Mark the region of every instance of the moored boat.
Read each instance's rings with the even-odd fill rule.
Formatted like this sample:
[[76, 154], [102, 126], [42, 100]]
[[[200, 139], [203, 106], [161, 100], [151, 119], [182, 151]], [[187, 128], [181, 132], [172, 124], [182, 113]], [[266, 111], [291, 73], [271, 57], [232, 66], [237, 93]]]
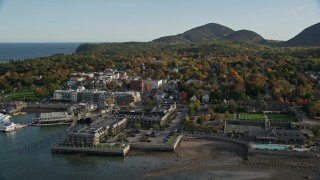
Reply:
[[24, 127], [24, 125], [17, 124], [10, 122], [11, 123], [7, 123], [3, 124], [0, 128], [0, 131], [6, 132], [10, 132], [15, 131]]

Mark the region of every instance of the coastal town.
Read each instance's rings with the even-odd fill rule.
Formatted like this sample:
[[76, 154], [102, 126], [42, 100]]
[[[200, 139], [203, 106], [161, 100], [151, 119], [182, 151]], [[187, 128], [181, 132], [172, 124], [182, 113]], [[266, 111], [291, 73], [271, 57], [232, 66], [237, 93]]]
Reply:
[[320, 0], [221, 1], [217, 0], [187, 1], [150, 1], [146, 0], [96, 1], [57, 0], [53, 1], [18, 1], [0, 0], [1, 27], [0, 44], [0, 180], [22, 179], [39, 180], [73, 179], [88, 180], [100, 179], [131, 180], [195, 180], [287, 180], [320, 179], [320, 25], [319, 18]]
[[[156, 80], [152, 79], [143, 79], [139, 76], [129, 77], [126, 72], [113, 69], [107, 69], [102, 72], [76, 73], [71, 74], [67, 83], [67, 89], [56, 90], [51, 98], [35, 102], [27, 102], [1, 103], [2, 113], [11, 114], [16, 114], [27, 108], [53, 109], [53, 112], [40, 113], [29, 126], [40, 126], [45, 129], [46, 126], [67, 125], [68, 127], [65, 133], [66, 138], [53, 144], [51, 150], [54, 154], [60, 152], [97, 154], [126, 156], [131, 149], [151, 151], [175, 151], [183, 139], [194, 138], [203, 138], [240, 144], [247, 148], [247, 156], [261, 155], [303, 157], [309, 158], [320, 157], [319, 144], [319, 139], [314, 136], [313, 130], [320, 123], [316, 120], [307, 119], [300, 107], [293, 107], [284, 102], [274, 101], [267, 97], [260, 97], [256, 100], [241, 100], [230, 102], [225, 101], [226, 104], [234, 103], [234, 112], [215, 113], [210, 103], [210, 93], [205, 93], [201, 96], [193, 96], [187, 99], [188, 95], [185, 91], [179, 91], [178, 81], [167, 79]], [[197, 80], [191, 80], [186, 83], [202, 83]], [[16, 130], [26, 127], [21, 125]]]

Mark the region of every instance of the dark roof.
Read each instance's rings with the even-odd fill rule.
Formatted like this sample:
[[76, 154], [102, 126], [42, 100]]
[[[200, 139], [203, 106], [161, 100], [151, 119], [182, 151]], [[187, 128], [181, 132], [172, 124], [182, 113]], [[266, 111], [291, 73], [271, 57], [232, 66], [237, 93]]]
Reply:
[[276, 129], [260, 129], [262, 130], [256, 129], [249, 129], [249, 137], [268, 137], [272, 134], [276, 134], [276, 137], [294, 138], [304, 138], [304, 137], [300, 130], [294, 130]]

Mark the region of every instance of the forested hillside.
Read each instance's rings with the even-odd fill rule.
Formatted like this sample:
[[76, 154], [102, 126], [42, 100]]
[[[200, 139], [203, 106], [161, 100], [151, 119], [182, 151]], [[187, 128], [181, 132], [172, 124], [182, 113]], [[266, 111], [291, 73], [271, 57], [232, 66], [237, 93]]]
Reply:
[[[318, 103], [318, 79], [310, 78], [310, 72], [320, 72], [320, 49], [312, 48], [273, 48], [265, 46], [241, 43], [221, 42], [214, 42], [208, 43], [200, 43], [196, 44], [188, 43], [177, 44], [151, 43], [122, 43], [88, 44], [81, 45], [75, 55], [56, 55], [49, 57], [6, 63], [0, 65], [0, 88], [6, 93], [25, 88], [33, 89], [38, 97], [51, 96], [54, 90], [65, 86], [69, 75], [74, 72], [102, 71], [107, 68], [111, 68], [126, 71], [129, 76], [139, 76], [146, 78], [162, 79], [168, 77], [173, 80], [179, 80], [179, 90], [187, 92], [189, 97], [207, 92], [213, 96], [211, 103], [218, 103], [223, 100], [255, 99], [259, 97], [270, 96], [273, 100], [285, 101], [293, 105], [298, 104], [313, 107]], [[186, 82], [191, 79], [199, 80], [203, 83], [193, 83], [186, 85]]]

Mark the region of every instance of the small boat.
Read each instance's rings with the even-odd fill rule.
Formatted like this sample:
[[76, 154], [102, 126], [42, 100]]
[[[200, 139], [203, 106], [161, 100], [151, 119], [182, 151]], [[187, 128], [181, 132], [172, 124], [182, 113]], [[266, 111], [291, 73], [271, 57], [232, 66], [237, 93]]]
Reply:
[[16, 115], [25, 115], [27, 113], [25, 112], [18, 112], [12, 115], [18, 116]]
[[15, 131], [24, 127], [24, 125], [17, 124], [10, 122], [11, 123], [6, 123], [0, 127], [0, 131], [6, 132], [10, 132]]

